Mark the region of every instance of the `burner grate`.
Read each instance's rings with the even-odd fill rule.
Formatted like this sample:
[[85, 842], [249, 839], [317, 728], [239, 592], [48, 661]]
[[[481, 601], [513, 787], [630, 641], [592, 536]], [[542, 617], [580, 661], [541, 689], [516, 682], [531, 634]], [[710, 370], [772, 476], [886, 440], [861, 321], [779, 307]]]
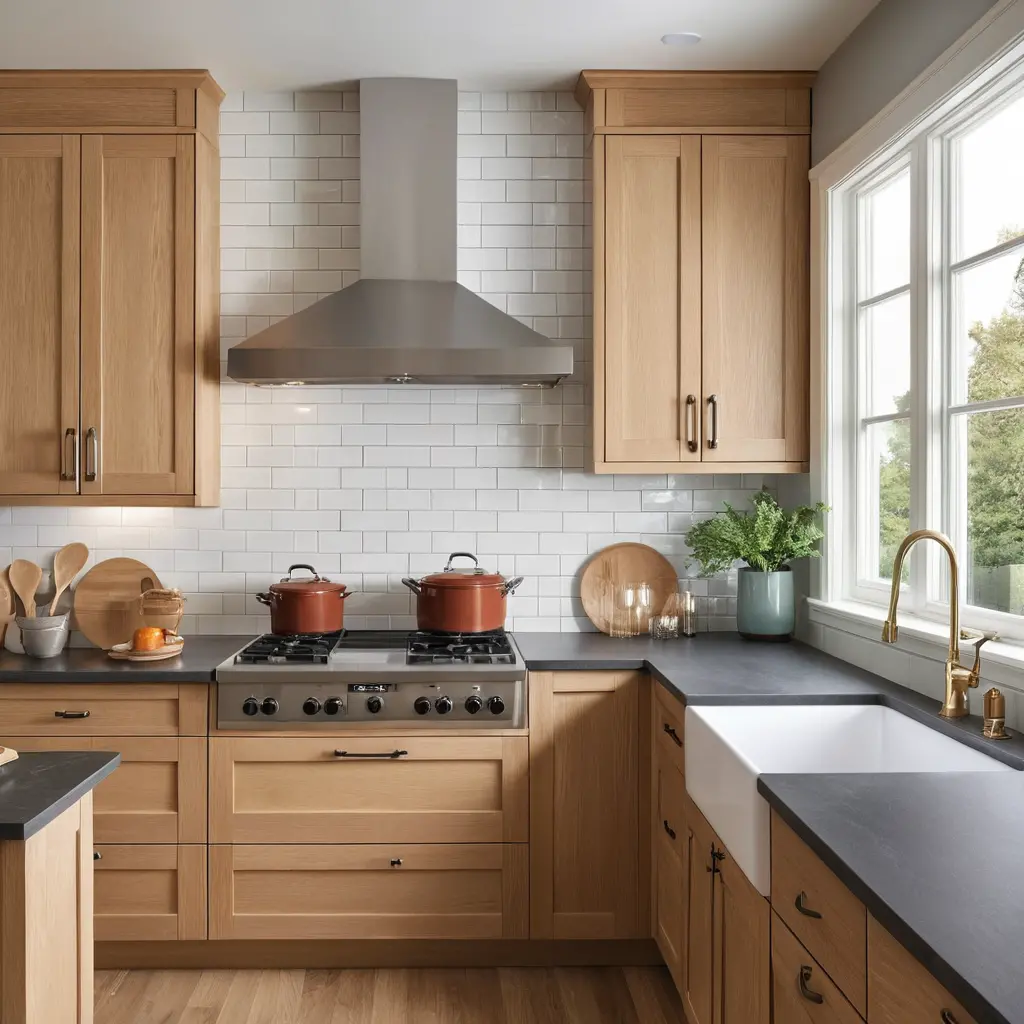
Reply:
[[463, 634], [431, 633], [419, 631], [408, 636], [407, 664], [514, 664], [516, 660], [510, 641], [503, 629], [485, 633]]
[[286, 635], [264, 634], [248, 645], [236, 656], [236, 664], [253, 664], [264, 663], [277, 664], [300, 663], [326, 664], [332, 651], [336, 648], [344, 635], [344, 631], [324, 634], [302, 634]]

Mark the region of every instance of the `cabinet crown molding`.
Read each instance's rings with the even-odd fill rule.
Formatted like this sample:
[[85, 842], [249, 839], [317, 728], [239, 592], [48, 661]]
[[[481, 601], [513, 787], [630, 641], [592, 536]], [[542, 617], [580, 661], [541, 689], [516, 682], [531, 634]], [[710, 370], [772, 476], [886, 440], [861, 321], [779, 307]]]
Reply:
[[769, 88], [810, 89], [817, 75], [811, 71], [695, 71], [657, 70], [609, 70], [583, 69], [580, 74], [573, 94], [584, 110], [592, 91], [600, 89], [762, 89]]
[[143, 70], [84, 70], [0, 70], [0, 89], [53, 88], [81, 89], [98, 88], [184, 88], [197, 89], [206, 93], [219, 104], [226, 94], [207, 69]]

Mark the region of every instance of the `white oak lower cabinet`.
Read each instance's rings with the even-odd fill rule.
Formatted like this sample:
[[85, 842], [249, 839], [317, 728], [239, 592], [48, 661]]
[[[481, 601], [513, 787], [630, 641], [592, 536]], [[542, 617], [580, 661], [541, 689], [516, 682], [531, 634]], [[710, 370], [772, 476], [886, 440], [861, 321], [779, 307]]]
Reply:
[[210, 846], [210, 938], [218, 939], [488, 939], [528, 937], [528, 846], [524, 844], [390, 845]]

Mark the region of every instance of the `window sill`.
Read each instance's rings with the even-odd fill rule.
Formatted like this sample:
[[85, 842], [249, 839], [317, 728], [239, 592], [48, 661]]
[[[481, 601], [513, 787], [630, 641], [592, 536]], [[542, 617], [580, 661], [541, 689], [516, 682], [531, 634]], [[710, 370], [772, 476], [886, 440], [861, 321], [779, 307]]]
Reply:
[[[881, 644], [881, 629], [887, 613], [883, 608], [865, 603], [850, 601], [827, 602], [814, 598], [807, 598], [810, 621], [816, 625], [836, 629]], [[899, 637], [895, 649], [941, 663], [945, 662], [948, 645], [948, 625], [901, 612], [899, 616]], [[985, 644], [982, 654], [982, 673], [985, 680], [1009, 684], [1019, 689], [1024, 685], [1024, 642], [999, 640]], [[962, 642], [962, 658], [968, 665], [973, 664], [973, 644]]]

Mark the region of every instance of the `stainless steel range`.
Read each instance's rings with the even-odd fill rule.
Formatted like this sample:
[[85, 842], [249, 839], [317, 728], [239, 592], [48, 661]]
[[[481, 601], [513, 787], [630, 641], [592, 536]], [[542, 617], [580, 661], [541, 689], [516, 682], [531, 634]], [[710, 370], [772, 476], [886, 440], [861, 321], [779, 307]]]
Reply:
[[525, 666], [512, 637], [504, 632], [455, 635], [400, 631], [343, 631], [334, 634], [282, 636], [267, 634], [253, 641], [218, 667], [217, 724], [220, 729], [269, 730], [329, 730], [343, 725], [399, 723], [404, 727], [520, 728], [526, 725]]

